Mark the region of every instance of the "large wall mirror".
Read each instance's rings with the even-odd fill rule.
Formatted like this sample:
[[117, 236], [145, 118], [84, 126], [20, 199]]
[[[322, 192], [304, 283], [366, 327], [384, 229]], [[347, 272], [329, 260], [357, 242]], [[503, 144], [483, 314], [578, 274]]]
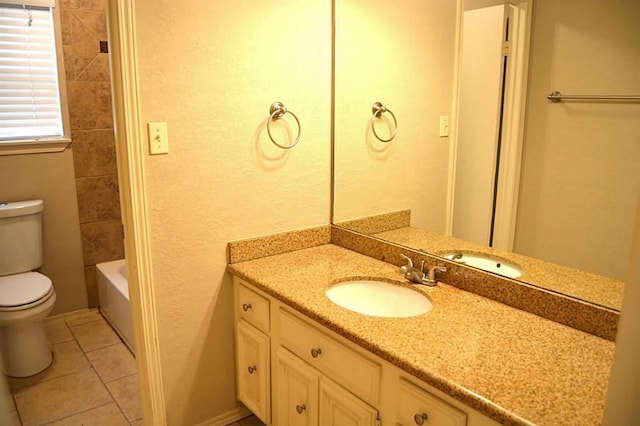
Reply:
[[632, 226], [640, 188], [640, 103], [636, 100], [564, 99], [556, 103], [546, 98], [554, 90], [566, 95], [640, 96], [640, 3], [635, 0], [530, 0], [526, 1], [466, 0], [335, 0], [334, 224], [426, 252], [462, 262], [521, 281], [617, 310], [621, 308], [624, 275], [628, 266]]

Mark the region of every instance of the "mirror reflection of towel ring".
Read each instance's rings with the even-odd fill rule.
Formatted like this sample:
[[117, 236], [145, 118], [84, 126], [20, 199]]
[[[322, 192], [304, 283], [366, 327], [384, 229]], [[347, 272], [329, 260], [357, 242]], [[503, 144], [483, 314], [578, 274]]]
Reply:
[[[281, 102], [274, 102], [271, 106], [269, 111], [270, 115], [267, 121], [267, 129], [269, 137], [274, 144], [279, 147], [283, 149], [291, 149], [299, 142], [301, 134], [301, 126], [297, 116], [292, 112], [288, 110]], [[272, 135], [270, 127], [271, 122], [282, 118], [287, 113], [293, 116], [297, 124], [298, 128], [297, 136], [293, 142], [289, 146], [282, 145], [276, 141]]]
[[[394, 113], [390, 110], [385, 107], [379, 102], [375, 102], [372, 106], [372, 110], [373, 114], [371, 120], [371, 128], [376, 138], [382, 142], [387, 143], [394, 139], [398, 132], [398, 125], [397, 120]], [[380, 137], [377, 133], [375, 129], [375, 122], [376, 118], [380, 118], [383, 113], [388, 112], [392, 116], [394, 123], [394, 129], [390, 138], [386, 139]]]

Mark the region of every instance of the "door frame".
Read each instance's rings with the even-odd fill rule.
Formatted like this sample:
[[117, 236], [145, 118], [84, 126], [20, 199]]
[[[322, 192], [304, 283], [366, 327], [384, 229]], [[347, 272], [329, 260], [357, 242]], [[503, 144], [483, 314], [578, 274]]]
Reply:
[[146, 145], [141, 127], [139, 89], [136, 52], [134, 0], [108, 0], [107, 11], [110, 51], [110, 62], [117, 164], [124, 234], [133, 327], [135, 336], [136, 358], [144, 423], [162, 426], [167, 424], [156, 314], [145, 186], [145, 167]]

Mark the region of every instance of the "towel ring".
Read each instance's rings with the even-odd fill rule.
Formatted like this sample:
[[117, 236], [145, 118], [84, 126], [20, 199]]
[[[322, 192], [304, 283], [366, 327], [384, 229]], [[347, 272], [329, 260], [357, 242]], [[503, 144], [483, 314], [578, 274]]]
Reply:
[[[286, 109], [286, 107], [280, 102], [274, 102], [271, 106], [269, 111], [270, 115], [267, 122], [267, 129], [269, 137], [274, 144], [279, 147], [283, 149], [291, 149], [299, 142], [301, 134], [301, 126], [297, 116], [292, 112]], [[294, 118], [297, 124], [298, 128], [297, 136], [293, 142], [289, 146], [282, 145], [276, 141], [273, 137], [271, 133], [270, 127], [270, 123], [275, 120], [281, 119], [287, 113], [291, 114]]]
[[[372, 106], [372, 110], [373, 114], [371, 120], [371, 128], [376, 138], [382, 142], [387, 143], [394, 139], [398, 132], [398, 125], [396, 117], [393, 112], [385, 107], [379, 102], [375, 102]], [[392, 116], [394, 123], [394, 130], [390, 138], [386, 139], [381, 138], [377, 133], [375, 129], [375, 120], [380, 117], [384, 112], [388, 112]]]

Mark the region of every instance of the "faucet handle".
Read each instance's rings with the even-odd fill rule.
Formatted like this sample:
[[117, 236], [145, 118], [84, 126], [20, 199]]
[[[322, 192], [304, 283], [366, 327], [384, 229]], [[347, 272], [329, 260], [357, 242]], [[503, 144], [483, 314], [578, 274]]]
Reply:
[[424, 279], [425, 282], [430, 283], [435, 283], [437, 282], [436, 277], [436, 272], [445, 272], [448, 270], [444, 267], [440, 266], [434, 266], [430, 268], [429, 269]]
[[400, 270], [401, 274], [405, 275], [409, 270], [413, 268], [413, 261], [407, 256], [403, 254], [400, 254], [400, 256], [401, 256], [407, 260], [407, 265], [401, 266]]

